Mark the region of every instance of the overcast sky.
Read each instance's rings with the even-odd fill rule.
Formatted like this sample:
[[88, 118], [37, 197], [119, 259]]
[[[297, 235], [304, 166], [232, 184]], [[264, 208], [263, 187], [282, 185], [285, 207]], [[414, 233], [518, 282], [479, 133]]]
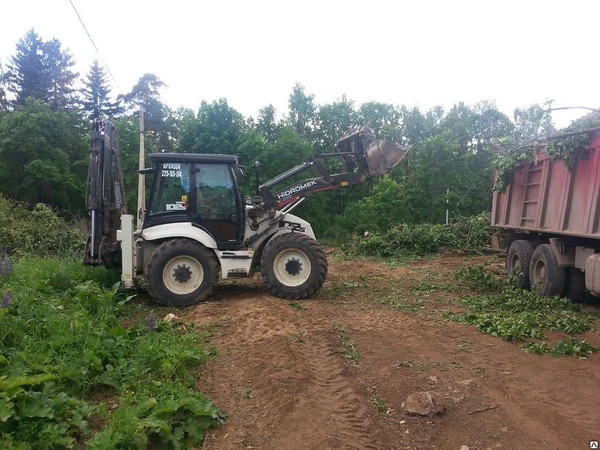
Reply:
[[[471, 105], [481, 100], [495, 100], [500, 109], [511, 115], [513, 108], [553, 98], [556, 106], [579, 106], [600, 107], [599, 73], [600, 69], [599, 34], [600, 0], [527, 0], [477, 1], [455, 0], [370, 1], [304, 0], [205, 1], [189, 0], [72, 0], [100, 52], [98, 56], [68, 0], [4, 0], [0, 9], [0, 60], [6, 65], [18, 41], [32, 27], [45, 40], [57, 37], [74, 56], [79, 73], [86, 73], [94, 58], [106, 64], [116, 79], [115, 93], [128, 92], [143, 73], [154, 73], [168, 85], [161, 98], [171, 107], [185, 106], [196, 110], [202, 100], [213, 101], [225, 96], [231, 106], [247, 116], [256, 116], [260, 108], [271, 103], [282, 113], [295, 82], [301, 82], [319, 105], [339, 99], [344, 93], [358, 105], [371, 100], [420, 107], [423, 111], [438, 104], [448, 107], [461, 100]], [[554, 117], [562, 121], [567, 112]]]

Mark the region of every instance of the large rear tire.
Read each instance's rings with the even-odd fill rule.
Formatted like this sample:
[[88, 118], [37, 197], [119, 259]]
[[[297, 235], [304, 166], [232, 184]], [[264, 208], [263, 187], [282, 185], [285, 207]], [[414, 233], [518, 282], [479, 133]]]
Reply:
[[508, 274], [511, 275], [515, 269], [519, 269], [521, 273], [516, 280], [516, 287], [524, 289], [529, 289], [531, 284], [530, 285], [529, 271], [531, 259], [534, 252], [531, 242], [524, 240], [514, 240], [512, 243], [507, 253], [506, 260], [506, 269]]
[[574, 267], [570, 267], [567, 271], [567, 275], [565, 293], [565, 297], [569, 298], [574, 302], [581, 302], [584, 300], [586, 293], [585, 273], [578, 269]]
[[564, 293], [566, 281], [566, 272], [564, 268], [560, 267], [550, 245], [548, 244], [542, 244], [537, 247], [533, 253], [530, 265], [529, 276], [532, 288], [536, 290], [540, 296], [549, 297], [556, 295], [561, 295]]
[[288, 233], [275, 238], [265, 246], [261, 260], [261, 273], [264, 281], [273, 293], [279, 297], [290, 299], [303, 299], [309, 297], [320, 289], [326, 278], [328, 267], [326, 256], [319, 244], [313, 239], [306, 235], [297, 233]]
[[196, 241], [189, 239], [180, 238], [166, 241], [159, 245], [152, 253], [146, 265], [145, 276], [149, 293], [159, 304], [180, 307], [191, 306], [204, 300], [211, 295], [218, 280], [219, 271], [217, 261], [213, 253]]

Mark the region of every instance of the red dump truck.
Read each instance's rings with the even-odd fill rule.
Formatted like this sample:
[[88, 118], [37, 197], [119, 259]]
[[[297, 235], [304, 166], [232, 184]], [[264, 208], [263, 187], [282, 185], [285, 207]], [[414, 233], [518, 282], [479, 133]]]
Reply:
[[548, 155], [540, 153], [534, 162], [521, 163], [514, 172], [510, 183], [504, 192], [494, 192], [492, 207], [492, 225], [508, 231], [506, 267], [510, 274], [516, 267], [521, 269], [517, 282], [522, 289], [534, 286], [542, 296], [561, 295], [579, 301], [587, 291], [600, 296], [600, 131], [592, 134], [587, 151], [576, 161], [573, 168], [569, 171], [562, 160], [552, 161]]

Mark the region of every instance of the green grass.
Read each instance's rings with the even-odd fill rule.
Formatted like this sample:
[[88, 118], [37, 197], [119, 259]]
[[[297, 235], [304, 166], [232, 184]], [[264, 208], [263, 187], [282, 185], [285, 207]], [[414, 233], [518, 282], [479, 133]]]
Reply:
[[[162, 448], [195, 448], [202, 440], [203, 430], [222, 421], [225, 417], [203, 394], [194, 391], [195, 379], [191, 370], [205, 361], [215, 351], [207, 346], [208, 334], [188, 325], [185, 332], [179, 331], [174, 323], [160, 321], [160, 315], [141, 305], [125, 301], [126, 297], [116, 292], [118, 274], [103, 269], [83, 266], [79, 261], [35, 258], [15, 261], [13, 275], [0, 280], [0, 296], [11, 290], [8, 305], [0, 311], [0, 448], [28, 448], [45, 449], [68, 448], [85, 443], [89, 449], [144, 448], [150, 442], [159, 442]], [[117, 409], [94, 399], [108, 399]]]
[[380, 397], [376, 396], [373, 396], [370, 400], [371, 402], [379, 413], [387, 413], [391, 412], [391, 410], [385, 400]]
[[334, 352], [340, 355], [353, 365], [357, 366], [361, 357], [356, 344], [350, 337], [346, 335], [346, 331], [344, 327], [338, 323], [334, 323], [332, 327], [338, 334], [339, 342], [339, 346], [334, 349]]
[[346, 297], [350, 296], [354, 293], [363, 289], [369, 288], [369, 285], [361, 281], [352, 281], [338, 281], [330, 283], [326, 283], [319, 291], [319, 295], [322, 295], [327, 298], [331, 298]]
[[288, 304], [294, 309], [299, 310], [305, 310], [308, 308], [306, 308], [300, 304], [300, 303], [296, 301], [293, 301]]

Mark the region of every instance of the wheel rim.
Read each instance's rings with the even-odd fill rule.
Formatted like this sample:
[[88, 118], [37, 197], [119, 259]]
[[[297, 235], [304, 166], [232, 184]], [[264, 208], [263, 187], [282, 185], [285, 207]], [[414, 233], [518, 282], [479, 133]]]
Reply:
[[202, 265], [194, 258], [187, 256], [177, 256], [169, 261], [165, 266], [163, 273], [163, 283], [168, 290], [179, 295], [184, 295], [192, 293], [202, 284], [204, 277], [204, 271]]
[[515, 254], [515, 255], [512, 256], [511, 261], [511, 265], [510, 269], [517, 269], [522, 270], [521, 264], [519, 256]]
[[545, 282], [546, 274], [546, 268], [544, 262], [541, 260], [537, 260], [534, 265], [533, 268], [533, 279], [531, 280], [534, 285]]
[[274, 261], [273, 266], [274, 272], [279, 282], [287, 286], [292, 287], [299, 286], [305, 282], [310, 275], [312, 267], [310, 260], [305, 253], [297, 249], [288, 249], [278, 254]]

